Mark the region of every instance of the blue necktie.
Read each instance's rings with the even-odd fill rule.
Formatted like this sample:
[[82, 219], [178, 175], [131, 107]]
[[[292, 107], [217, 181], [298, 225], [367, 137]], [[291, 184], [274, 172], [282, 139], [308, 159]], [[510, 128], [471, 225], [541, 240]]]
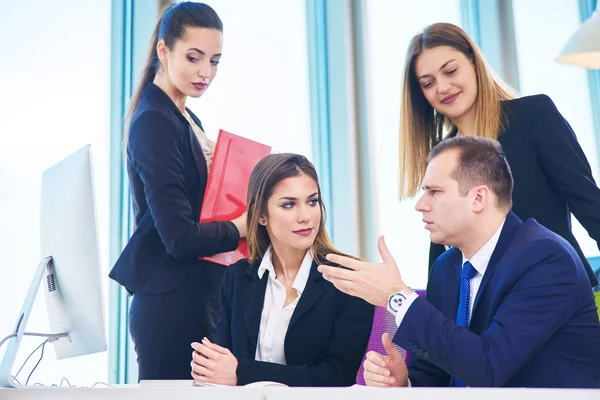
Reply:
[[[461, 271], [460, 282], [460, 286], [459, 303], [456, 318], [456, 324], [463, 327], [468, 327], [469, 323], [470, 305], [470, 285], [471, 279], [475, 276], [477, 272], [470, 262], [468, 261], [464, 263]], [[458, 379], [455, 379], [455, 387], [464, 387], [464, 383]]]

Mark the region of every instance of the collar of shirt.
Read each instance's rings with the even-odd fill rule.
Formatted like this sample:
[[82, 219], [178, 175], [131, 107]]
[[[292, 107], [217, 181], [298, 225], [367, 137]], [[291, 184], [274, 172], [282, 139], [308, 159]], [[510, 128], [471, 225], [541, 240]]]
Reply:
[[501, 232], [506, 220], [504, 220], [500, 226], [494, 234], [488, 241], [470, 260], [466, 258], [464, 254], [462, 256], [462, 266], [466, 261], [470, 261], [472, 265], [476, 270], [480, 276], [484, 275], [491, 257], [499, 239]]
[[[300, 295], [304, 290], [309, 277], [313, 261], [312, 253], [310, 249], [306, 253], [292, 286]], [[276, 279], [276, 275], [272, 261], [272, 246], [269, 246], [264, 256], [258, 269], [258, 276], [261, 280], [266, 270], [269, 271], [269, 278], [275, 281]]]

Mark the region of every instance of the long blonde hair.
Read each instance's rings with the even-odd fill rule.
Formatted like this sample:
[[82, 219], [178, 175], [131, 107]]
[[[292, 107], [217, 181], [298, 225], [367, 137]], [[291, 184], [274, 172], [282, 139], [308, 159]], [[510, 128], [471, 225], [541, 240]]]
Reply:
[[263, 258], [271, 242], [266, 227], [258, 223], [262, 216], [267, 214], [267, 204], [277, 184], [287, 178], [304, 174], [313, 179], [317, 186], [319, 204], [321, 211], [321, 217], [318, 231], [312, 249], [314, 260], [321, 263], [327, 262], [325, 258], [327, 254], [336, 254], [355, 258], [335, 249], [326, 231], [325, 222], [326, 211], [321, 198], [321, 192], [317, 174], [313, 165], [305, 156], [289, 153], [278, 153], [268, 155], [260, 161], [253, 170], [249, 181], [247, 202], [248, 206], [247, 217], [247, 242], [250, 255], [249, 262], [254, 263]]
[[516, 98], [518, 93], [494, 74], [477, 46], [467, 34], [459, 27], [449, 23], [436, 23], [425, 28], [423, 32], [414, 36], [409, 45], [405, 62], [403, 87], [401, 100], [399, 158], [399, 188], [400, 200], [415, 196], [422, 182], [427, 164], [427, 156], [430, 150], [443, 139], [444, 129], [448, 132], [456, 132], [456, 127], [449, 118], [435, 111], [426, 99], [416, 77], [415, 64], [418, 57], [424, 50], [440, 46], [448, 46], [464, 54], [473, 64], [477, 80], [477, 93], [475, 107], [475, 131], [478, 135], [496, 140], [502, 132], [506, 123], [506, 117], [502, 112], [501, 101]]

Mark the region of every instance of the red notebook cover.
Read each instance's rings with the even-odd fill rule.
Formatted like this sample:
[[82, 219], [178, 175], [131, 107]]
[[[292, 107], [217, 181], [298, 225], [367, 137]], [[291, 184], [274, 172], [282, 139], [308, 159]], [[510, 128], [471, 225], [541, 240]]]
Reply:
[[[271, 152], [271, 147], [222, 130], [220, 130], [216, 145], [210, 170], [200, 216], [199, 222], [224, 221], [232, 220], [242, 215], [246, 209], [247, 193], [250, 176], [253, 169], [260, 160]], [[246, 239], [242, 239], [237, 249], [233, 251], [199, 258], [223, 265], [229, 265], [249, 256]]]

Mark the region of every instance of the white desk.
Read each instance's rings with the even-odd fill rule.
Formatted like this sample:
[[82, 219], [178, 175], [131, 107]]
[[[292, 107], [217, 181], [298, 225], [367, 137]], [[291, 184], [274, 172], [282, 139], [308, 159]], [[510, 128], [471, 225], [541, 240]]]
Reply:
[[156, 387], [141, 387], [137, 385], [119, 385], [110, 387], [83, 388], [65, 387], [34, 387], [11, 389], [0, 389], [0, 400], [7, 400], [43, 399], [48, 400], [59, 399], [88, 400], [109, 399], [113, 400], [128, 399], [159, 400], [157, 399], [180, 400], [265, 400], [264, 389], [239, 387], [227, 388], [213, 388], [188, 386]]
[[371, 388], [354, 386], [349, 388], [304, 388], [282, 389], [269, 389], [265, 390], [267, 400], [361, 400], [365, 399], [388, 400], [524, 400], [563, 400], [567, 399], [578, 400], [600, 400], [600, 390], [566, 389], [546, 389], [478, 388]]
[[119, 385], [121, 386], [90, 388], [64, 388], [34, 387], [22, 389], [0, 389], [0, 400], [25, 399], [110, 399], [114, 400], [131, 399], [156, 400], [160, 399], [177, 400], [181, 399], [206, 400], [359, 400], [365, 399], [388, 400], [551, 400], [600, 400], [600, 390], [552, 389], [511, 389], [447, 388], [413, 388], [391, 389], [357, 387], [343, 388], [248, 388], [241, 387], [225, 388], [185, 387], [178, 386], [166, 387], [141, 387], [137, 385]]

